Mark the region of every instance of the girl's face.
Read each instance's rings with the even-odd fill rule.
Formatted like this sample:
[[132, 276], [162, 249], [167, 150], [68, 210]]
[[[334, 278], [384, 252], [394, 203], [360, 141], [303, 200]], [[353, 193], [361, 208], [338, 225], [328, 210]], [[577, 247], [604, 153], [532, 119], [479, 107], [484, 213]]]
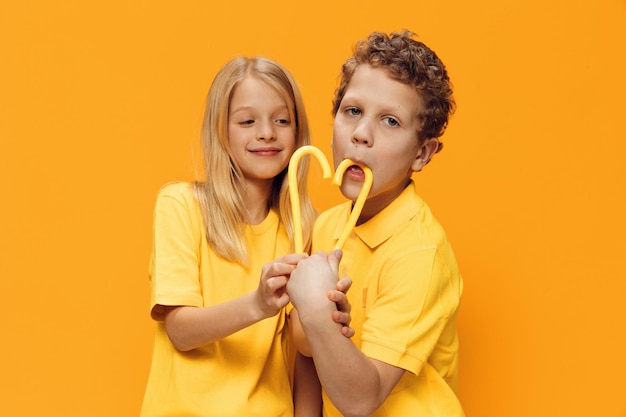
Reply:
[[[368, 214], [373, 215], [392, 201], [399, 195], [409, 182], [412, 172], [420, 170], [432, 155], [430, 140], [420, 143], [418, 136], [420, 125], [419, 115], [424, 103], [415, 88], [390, 78], [385, 70], [361, 64], [355, 71], [334, 119], [332, 148], [335, 167], [344, 159], [349, 158], [370, 168], [373, 174], [373, 183], [360, 222], [368, 220]], [[348, 198], [355, 200], [363, 185], [364, 173], [358, 166], [352, 166], [346, 170], [340, 191]]]
[[276, 90], [254, 77], [248, 76], [234, 89], [229, 108], [228, 125], [228, 136], [232, 155], [248, 182], [273, 180], [279, 173], [285, 169], [296, 146], [294, 121], [291, 120], [288, 105]]

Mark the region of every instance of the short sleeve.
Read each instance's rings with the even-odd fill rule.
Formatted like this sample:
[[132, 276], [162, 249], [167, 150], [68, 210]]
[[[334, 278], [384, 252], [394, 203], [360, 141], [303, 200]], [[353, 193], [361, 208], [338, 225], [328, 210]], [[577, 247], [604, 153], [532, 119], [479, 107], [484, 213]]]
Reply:
[[202, 298], [199, 274], [199, 254], [200, 242], [203, 236], [201, 216], [197, 203], [191, 192], [191, 185], [186, 183], [169, 184], [162, 188], [158, 195], [154, 211], [153, 232], [153, 247], [149, 271], [151, 287], [151, 315], [156, 320], [162, 320], [158, 306], [176, 306], [181, 305], [202, 306]]
[[388, 260], [382, 269], [378, 282], [378, 291], [367, 313], [363, 328], [362, 339], [362, 350], [367, 356], [404, 369], [418, 375], [434, 349], [450, 318], [457, 309], [460, 296], [452, 281], [450, 272], [438, 255], [436, 248], [424, 249]]

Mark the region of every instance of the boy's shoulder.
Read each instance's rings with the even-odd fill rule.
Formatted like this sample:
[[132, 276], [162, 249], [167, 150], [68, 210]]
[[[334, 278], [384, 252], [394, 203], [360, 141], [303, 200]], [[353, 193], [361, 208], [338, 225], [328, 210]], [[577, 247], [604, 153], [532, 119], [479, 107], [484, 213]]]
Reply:
[[331, 219], [335, 219], [338, 221], [346, 215], [350, 214], [352, 203], [350, 200], [345, 202], [341, 203], [327, 209], [320, 213], [317, 220], [321, 222], [325, 222]]

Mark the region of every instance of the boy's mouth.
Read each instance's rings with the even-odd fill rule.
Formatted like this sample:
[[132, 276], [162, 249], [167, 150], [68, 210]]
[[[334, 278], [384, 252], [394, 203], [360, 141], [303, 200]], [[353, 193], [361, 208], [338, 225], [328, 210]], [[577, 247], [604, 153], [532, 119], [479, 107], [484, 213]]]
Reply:
[[365, 177], [364, 171], [363, 170], [360, 166], [355, 164], [356, 165], [352, 165], [346, 169], [346, 175], [351, 179], [359, 181], [363, 181]]

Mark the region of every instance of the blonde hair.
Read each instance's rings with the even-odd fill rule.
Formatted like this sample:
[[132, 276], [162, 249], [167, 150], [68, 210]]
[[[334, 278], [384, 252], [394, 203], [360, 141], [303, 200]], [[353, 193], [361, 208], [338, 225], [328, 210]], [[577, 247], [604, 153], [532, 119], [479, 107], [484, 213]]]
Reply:
[[[287, 104], [295, 133], [296, 148], [311, 144], [308, 122], [301, 93], [294, 79], [288, 71], [278, 63], [264, 57], [237, 57], [226, 64], [217, 74], [210, 88], [207, 99], [202, 130], [202, 146], [204, 155], [205, 181], [194, 183], [194, 194], [200, 205], [204, 221], [207, 240], [211, 248], [218, 254], [228, 260], [237, 262], [243, 265], [247, 264], [248, 247], [244, 239], [244, 229], [249, 222], [243, 199], [246, 187], [245, 179], [239, 167], [231, 156], [228, 134], [229, 106], [234, 90], [245, 77], [252, 76], [272, 87], [281, 95]], [[274, 180], [267, 207], [276, 211], [292, 243], [294, 226], [288, 187], [286, 167]], [[308, 158], [299, 164], [297, 173], [302, 219], [303, 238], [305, 243], [305, 250], [310, 250], [311, 232], [316, 214], [307, 192], [307, 175], [309, 163]]]

